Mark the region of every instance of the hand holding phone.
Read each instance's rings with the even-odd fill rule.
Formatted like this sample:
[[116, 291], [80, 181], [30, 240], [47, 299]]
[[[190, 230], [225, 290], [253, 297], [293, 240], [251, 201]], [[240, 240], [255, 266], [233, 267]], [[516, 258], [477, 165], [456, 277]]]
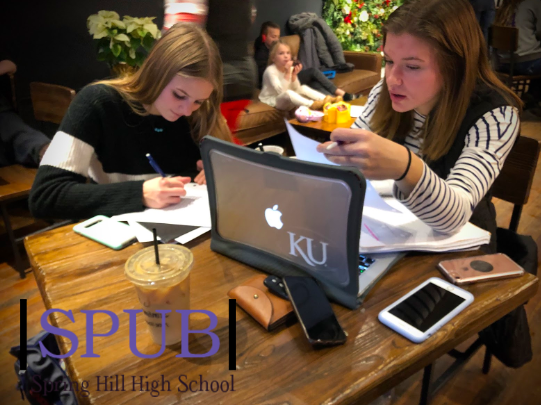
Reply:
[[313, 279], [309, 277], [299, 277], [287, 276], [282, 279], [295, 312], [306, 336], [311, 344], [315, 346], [329, 346], [342, 344], [346, 342], [347, 336], [340, 325], [324, 292], [317, 282]]

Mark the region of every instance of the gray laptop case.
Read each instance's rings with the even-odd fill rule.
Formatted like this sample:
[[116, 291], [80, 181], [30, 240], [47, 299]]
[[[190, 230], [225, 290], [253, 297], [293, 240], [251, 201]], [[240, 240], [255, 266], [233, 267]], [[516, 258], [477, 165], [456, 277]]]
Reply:
[[361, 173], [357, 169], [309, 163], [283, 157], [273, 153], [265, 153], [242, 147], [210, 137], [205, 137], [200, 146], [205, 169], [212, 220], [211, 249], [274, 275], [281, 276], [290, 275], [311, 276], [317, 279], [331, 299], [349, 308], [359, 307], [358, 252], [362, 212], [366, 183]]

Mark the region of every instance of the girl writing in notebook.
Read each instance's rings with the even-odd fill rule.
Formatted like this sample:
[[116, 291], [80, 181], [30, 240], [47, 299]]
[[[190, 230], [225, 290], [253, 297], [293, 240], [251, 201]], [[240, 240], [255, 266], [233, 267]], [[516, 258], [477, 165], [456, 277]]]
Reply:
[[[29, 199], [31, 212], [37, 217], [62, 218], [86, 218], [101, 214], [109, 216], [151, 208], [162, 208], [179, 202], [186, 193], [184, 186], [193, 179], [200, 184], [205, 182], [197, 141], [207, 134], [229, 140], [229, 133], [220, 114], [219, 106], [222, 98], [222, 66], [217, 47], [204, 30], [193, 24], [180, 23], [168, 31], [155, 45], [140, 69], [131, 76], [98, 82], [82, 89], [71, 104], [41, 163]], [[149, 152], [165, 174], [177, 176], [161, 178], [146, 160]]]
[[493, 237], [486, 250], [494, 252], [496, 227], [495, 210], [491, 202], [490, 189], [519, 133], [519, 111], [521, 103], [517, 96], [497, 79], [489, 65], [484, 39], [468, 0], [412, 0], [392, 13], [383, 28], [385, 69], [385, 77], [371, 91], [364, 111], [350, 129], [338, 129], [332, 132], [330, 141], [317, 147], [330, 161], [344, 165], [356, 165], [368, 179], [394, 179], [394, 196], [423, 221], [437, 231], [447, 233], [455, 232], [469, 221], [491, 232]]
[[305, 85], [301, 85], [297, 76], [303, 66], [294, 62], [291, 55], [291, 48], [282, 40], [280, 39], [274, 43], [271, 49], [269, 59], [270, 63], [263, 75], [262, 89], [259, 98], [262, 102], [278, 109], [287, 111], [300, 106], [305, 106], [315, 110], [323, 109], [324, 103], [342, 101], [341, 97], [335, 97], [327, 96]]

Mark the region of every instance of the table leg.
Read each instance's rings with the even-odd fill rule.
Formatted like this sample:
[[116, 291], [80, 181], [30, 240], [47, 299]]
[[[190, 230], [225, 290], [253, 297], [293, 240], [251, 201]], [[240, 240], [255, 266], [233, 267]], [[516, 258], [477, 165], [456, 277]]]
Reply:
[[484, 374], [488, 374], [489, 371], [491, 366], [491, 361], [492, 355], [488, 347], [485, 347], [485, 354], [483, 364], [483, 368], [482, 370]]
[[429, 401], [430, 386], [431, 380], [432, 364], [427, 365], [424, 370], [422, 384], [420, 401], [419, 404], [422, 405], [428, 405]]
[[5, 203], [0, 203], [3, 218], [7, 233], [8, 237], [15, 259], [15, 268], [19, 273], [21, 278], [23, 279], [26, 277], [25, 270], [23, 267], [22, 260], [18, 248], [13, 232], [13, 230], [11, 226], [11, 222], [8, 215]]

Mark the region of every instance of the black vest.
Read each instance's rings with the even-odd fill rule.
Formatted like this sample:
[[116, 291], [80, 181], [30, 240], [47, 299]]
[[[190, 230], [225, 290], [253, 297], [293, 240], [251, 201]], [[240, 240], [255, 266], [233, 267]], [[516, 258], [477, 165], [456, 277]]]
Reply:
[[[510, 104], [496, 91], [483, 84], [479, 84], [474, 91], [466, 114], [461, 124], [454, 142], [448, 153], [437, 160], [427, 164], [441, 179], [446, 179], [459, 157], [465, 145], [466, 136], [469, 131], [480, 118], [486, 113], [496, 108]], [[495, 208], [491, 201], [492, 197], [490, 188], [486, 194], [479, 202], [475, 208], [469, 221], [475, 225], [490, 232], [492, 236], [489, 245], [484, 245], [481, 249], [487, 253], [496, 253], [496, 213]]]

